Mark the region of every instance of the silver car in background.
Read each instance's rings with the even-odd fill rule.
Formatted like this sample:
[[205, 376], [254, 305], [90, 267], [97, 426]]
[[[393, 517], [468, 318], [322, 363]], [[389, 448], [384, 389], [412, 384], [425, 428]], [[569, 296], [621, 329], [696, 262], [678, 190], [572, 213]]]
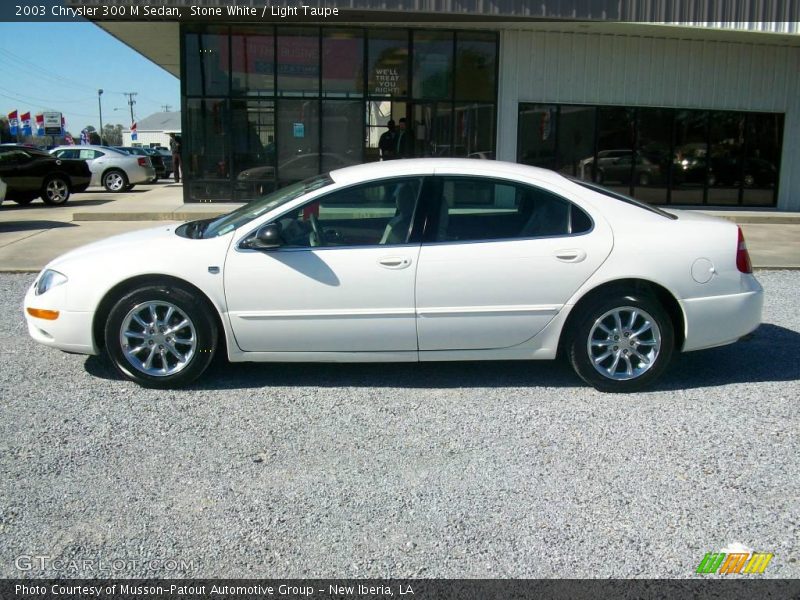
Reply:
[[157, 176], [149, 157], [131, 155], [125, 152], [110, 147], [97, 145], [82, 145], [80, 146], [60, 146], [53, 149], [49, 153], [59, 158], [70, 158], [86, 160], [92, 174], [91, 185], [102, 185], [108, 192], [121, 192], [129, 190], [136, 184], [150, 182]]

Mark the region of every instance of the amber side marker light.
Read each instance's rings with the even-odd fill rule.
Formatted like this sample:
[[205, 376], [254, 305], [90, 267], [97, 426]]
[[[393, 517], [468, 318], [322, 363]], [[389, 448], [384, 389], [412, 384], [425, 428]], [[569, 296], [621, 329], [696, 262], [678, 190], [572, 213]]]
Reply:
[[56, 320], [59, 316], [59, 311], [50, 310], [34, 308], [29, 307], [27, 310], [28, 314], [34, 317], [47, 320]]

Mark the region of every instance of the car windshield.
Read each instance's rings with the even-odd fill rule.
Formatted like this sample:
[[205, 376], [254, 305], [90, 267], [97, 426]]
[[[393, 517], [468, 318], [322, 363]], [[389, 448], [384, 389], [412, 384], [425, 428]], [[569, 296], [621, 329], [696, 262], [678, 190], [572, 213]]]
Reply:
[[678, 216], [620, 193], [615, 192], [597, 184], [574, 178], [568, 177], [571, 181], [583, 187], [612, 198], [657, 214], [663, 217], [673, 220], [677, 220]]
[[215, 237], [224, 235], [268, 212], [305, 194], [329, 185], [334, 182], [327, 173], [282, 188], [262, 198], [253, 201], [211, 222], [204, 228], [200, 237], [205, 238]]

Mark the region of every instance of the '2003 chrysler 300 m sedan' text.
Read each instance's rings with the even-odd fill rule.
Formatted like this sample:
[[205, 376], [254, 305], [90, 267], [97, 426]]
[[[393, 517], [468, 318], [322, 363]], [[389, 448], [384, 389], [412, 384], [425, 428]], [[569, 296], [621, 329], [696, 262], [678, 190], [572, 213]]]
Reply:
[[562, 351], [582, 379], [601, 390], [626, 392], [643, 388], [664, 372], [674, 351], [689, 351], [733, 343], [760, 324], [763, 290], [753, 276], [742, 233], [734, 224], [692, 212], [664, 211], [545, 170], [503, 162], [421, 158], [347, 167], [284, 188], [221, 217], [130, 233], [85, 246], [56, 259], [41, 272], [24, 300], [30, 334], [39, 342], [68, 351], [90, 354], [106, 353], [119, 372], [147, 387], [175, 387], [192, 381], [205, 370], [216, 351], [223, 347], [231, 361], [420, 361], [523, 359], [553, 359]]

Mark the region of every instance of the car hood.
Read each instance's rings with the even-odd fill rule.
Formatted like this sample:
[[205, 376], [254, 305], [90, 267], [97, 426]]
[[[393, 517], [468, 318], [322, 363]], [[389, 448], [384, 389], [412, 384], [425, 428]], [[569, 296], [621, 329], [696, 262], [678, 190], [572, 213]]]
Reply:
[[172, 238], [179, 238], [175, 233], [175, 229], [178, 225], [171, 224], [120, 234], [79, 247], [60, 256], [53, 260], [48, 266], [54, 268], [65, 263], [74, 262], [86, 258], [110, 256], [148, 246], [161, 242], [171, 245]]

